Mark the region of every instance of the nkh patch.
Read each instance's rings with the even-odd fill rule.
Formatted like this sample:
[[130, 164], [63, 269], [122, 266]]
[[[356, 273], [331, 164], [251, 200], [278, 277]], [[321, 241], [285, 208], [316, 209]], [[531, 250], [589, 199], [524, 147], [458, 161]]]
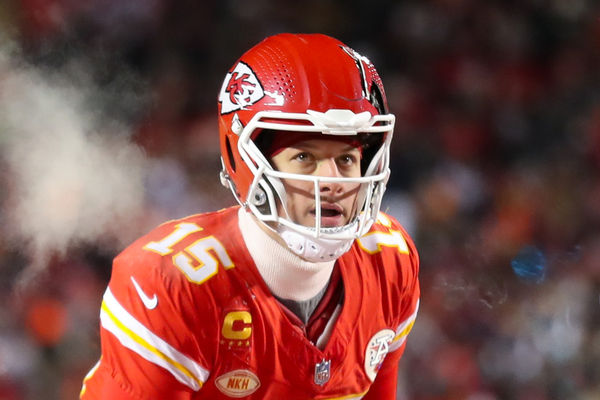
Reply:
[[330, 380], [330, 373], [331, 361], [323, 359], [320, 363], [315, 364], [314, 380], [315, 384], [319, 385], [323, 385]]
[[225, 114], [237, 110], [242, 110], [263, 98], [265, 94], [262, 86], [255, 74], [249, 66], [242, 62], [238, 62], [234, 69], [226, 75], [219, 96], [219, 101], [221, 104], [221, 114]]
[[367, 346], [365, 353], [365, 361], [364, 365], [365, 371], [370, 380], [374, 381], [377, 374], [386, 356], [389, 351], [389, 347], [395, 336], [395, 332], [391, 329], [383, 329], [372, 336]]
[[245, 397], [255, 392], [260, 386], [260, 380], [255, 374], [248, 370], [243, 370], [239, 369], [224, 374], [216, 378], [215, 383], [218, 389], [227, 396], [237, 398]]

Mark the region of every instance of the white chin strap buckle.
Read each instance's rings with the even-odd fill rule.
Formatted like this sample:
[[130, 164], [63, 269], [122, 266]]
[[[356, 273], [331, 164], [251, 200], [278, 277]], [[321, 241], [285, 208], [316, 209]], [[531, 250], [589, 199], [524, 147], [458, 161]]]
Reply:
[[300, 257], [311, 262], [325, 262], [337, 259], [349, 250], [354, 240], [355, 239], [326, 239], [309, 237], [301, 234], [286, 227], [279, 227], [278, 233], [288, 246], [291, 251]]

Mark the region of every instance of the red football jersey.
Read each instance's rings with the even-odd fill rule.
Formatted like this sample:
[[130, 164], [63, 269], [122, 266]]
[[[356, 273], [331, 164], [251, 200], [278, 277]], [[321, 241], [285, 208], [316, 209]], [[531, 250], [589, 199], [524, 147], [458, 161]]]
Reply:
[[302, 329], [291, 321], [262, 279], [244, 243], [238, 224], [238, 206], [216, 212], [198, 215], [166, 223], [136, 241], [115, 258], [111, 280], [104, 295], [100, 313], [102, 350], [101, 359], [85, 378], [81, 396], [83, 400], [128, 398], [143, 399], [226, 399], [234, 398], [269, 399], [360, 399], [369, 389], [388, 352], [402, 352], [406, 337], [415, 320], [419, 301], [418, 256], [412, 241], [396, 221], [382, 213], [370, 231], [355, 242], [350, 250], [337, 260], [345, 294], [341, 311], [322, 350], [309, 341]]

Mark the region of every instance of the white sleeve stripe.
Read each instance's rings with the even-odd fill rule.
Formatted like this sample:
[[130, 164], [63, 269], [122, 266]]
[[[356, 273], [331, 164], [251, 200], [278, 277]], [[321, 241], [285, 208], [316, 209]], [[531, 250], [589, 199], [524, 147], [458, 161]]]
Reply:
[[100, 315], [102, 327], [115, 335], [122, 345], [135, 352], [145, 359], [166, 369], [179, 381], [195, 391], [199, 390], [204, 382], [208, 379], [209, 371], [187, 356], [180, 352], [149, 330], [121, 306], [108, 288], [104, 296]]
[[396, 331], [396, 335], [392, 342], [390, 346], [390, 351], [394, 351], [401, 347], [405, 341], [407, 337], [413, 326], [416, 319], [419, 307], [419, 301], [417, 301], [414, 312], [404, 321], [397, 327]]
[[101, 316], [102, 326], [115, 335], [122, 344], [147, 360], [164, 368], [170, 372], [177, 380], [196, 391], [201, 387], [202, 383], [184, 366], [161, 352], [119, 322], [113, 314], [103, 305]]

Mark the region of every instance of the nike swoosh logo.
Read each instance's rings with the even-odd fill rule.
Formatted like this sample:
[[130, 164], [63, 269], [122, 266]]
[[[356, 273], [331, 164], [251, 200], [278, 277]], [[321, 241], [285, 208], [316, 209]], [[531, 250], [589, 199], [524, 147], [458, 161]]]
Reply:
[[158, 303], [158, 299], [156, 293], [151, 298], [148, 296], [146, 294], [141, 288], [133, 276], [129, 276], [135, 288], [145, 307], [150, 310], [154, 309], [157, 305]]

